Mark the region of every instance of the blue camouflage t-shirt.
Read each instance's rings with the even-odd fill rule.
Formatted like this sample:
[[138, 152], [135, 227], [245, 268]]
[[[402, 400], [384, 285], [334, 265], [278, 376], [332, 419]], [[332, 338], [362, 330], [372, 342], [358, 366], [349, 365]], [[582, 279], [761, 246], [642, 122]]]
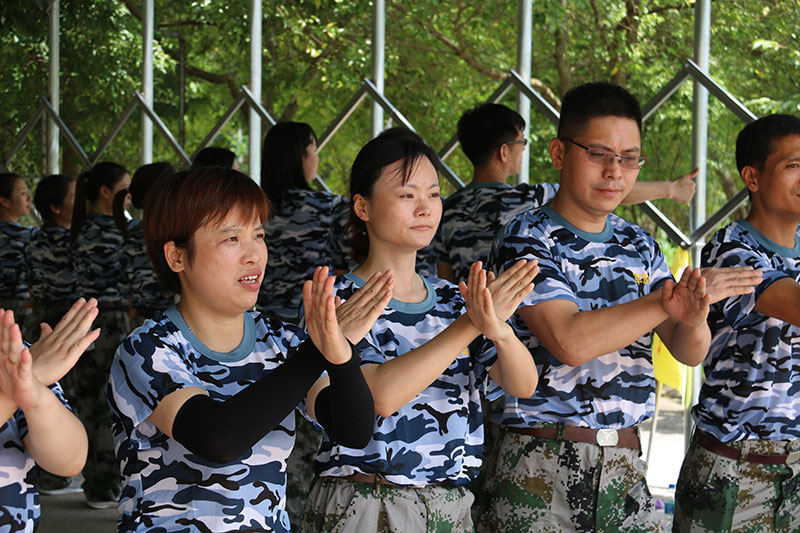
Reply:
[[122, 276], [121, 259], [124, 236], [116, 227], [112, 216], [98, 213], [89, 213], [73, 246], [72, 256], [77, 279], [77, 287], [80, 295], [87, 298], [95, 297], [99, 303], [119, 302], [127, 299], [129, 295]]
[[174, 303], [173, 295], [163, 290], [160, 285], [151, 261], [147, 255], [145, 244], [142, 224], [141, 220], [134, 219], [129, 222], [127, 234], [124, 238], [122, 253], [120, 257], [122, 276], [129, 292], [134, 308], [146, 308], [164, 310]]
[[[520, 259], [538, 259], [540, 268], [533, 291], [525, 298], [521, 307], [554, 300], [567, 300], [575, 303], [579, 310], [593, 310], [636, 300], [657, 289], [672, 276], [656, 242], [647, 232], [615, 215], [609, 215], [603, 233], [588, 233], [577, 229], [548, 205], [520, 215], [506, 226], [493, 247], [490, 261], [492, 269], [499, 274]], [[539, 383], [533, 397], [521, 400], [505, 394], [499, 409], [491, 416], [495, 422], [514, 427], [527, 427], [536, 423], [563, 423], [580, 427], [621, 429], [633, 426], [652, 416], [655, 402], [655, 383], [651, 352], [651, 335], [646, 334], [630, 345], [574, 367], [561, 363], [534, 337], [522, 319], [516, 313], [510, 321], [518, 337], [532, 352], [539, 374]]]
[[744, 219], [730, 224], [716, 233], [711, 241], [702, 249], [702, 267], [725, 267], [750, 266], [762, 272], [762, 281], [751, 294], [733, 296], [712, 305], [708, 317], [712, 340], [704, 365], [706, 379], [701, 389], [699, 401], [691, 412], [698, 427], [723, 442], [751, 439], [791, 440], [800, 438], [800, 327], [760, 313], [754, 309], [757, 300], [772, 283], [787, 278], [800, 282], [800, 226], [792, 249], [786, 248], [771, 241]]
[[268, 263], [259, 295], [258, 306], [262, 312], [294, 321], [298, 319], [299, 309], [302, 302], [302, 288], [305, 281], [312, 278], [316, 266], [327, 266], [332, 269], [331, 254], [331, 243], [333, 211], [341, 201], [341, 197], [327, 192], [298, 189], [292, 189], [284, 192], [280, 209], [272, 215], [265, 228], [265, 239], [269, 254]]
[[558, 184], [521, 184], [514, 186], [504, 183], [472, 183], [445, 198], [443, 217], [434, 244], [435, 255], [437, 260], [451, 265], [456, 280], [467, 281], [470, 267], [473, 263], [480, 260], [486, 263], [494, 240], [500, 230], [519, 213], [542, 206], [553, 198], [558, 189]]
[[72, 255], [69, 228], [60, 226], [47, 226], [34, 233], [26, 249], [26, 257], [32, 297], [38, 301], [55, 300], [66, 300], [76, 298], [76, 276], [72, 263]]
[[244, 314], [244, 335], [241, 344], [229, 353], [216, 352], [203, 345], [193, 334], [175, 307], [171, 308], [136, 330], [120, 345], [112, 364], [108, 392], [115, 449], [122, 477], [119, 531], [160, 532], [221, 531], [290, 531], [289, 519], [285, 508], [286, 460], [294, 444], [295, 414], [291, 413], [272, 431], [266, 435], [244, 456], [228, 464], [218, 464], [204, 460], [161, 432], [147, 419], [162, 399], [176, 390], [186, 387], [203, 387], [212, 399], [223, 401], [268, 374], [286, 361], [288, 350], [304, 341], [304, 334], [291, 325], [251, 312]]
[[25, 248], [29, 242], [34, 228], [29, 226], [23, 226], [16, 222], [2, 221], [0, 225], [0, 298], [29, 298], [29, 289], [25, 259]]
[[[21, 409], [17, 409], [13, 416], [0, 426], [0, 533], [23, 532], [28, 533], [34, 531], [41, 514], [35, 466], [34, 460], [25, 447], [23, 440], [29, 433], [25, 416]], [[69, 404], [64, 396], [61, 386], [57, 382], [48, 387], [63, 404], [69, 408]]]
[[[464, 485], [476, 476], [481, 463], [483, 432], [480, 396], [486, 385], [489, 368], [496, 358], [496, 350], [491, 342], [479, 337], [468, 349], [463, 351], [441, 376], [403, 407], [389, 417], [376, 416], [373, 438], [364, 449], [355, 449], [333, 444], [326, 435], [316, 460], [315, 471], [322, 476], [344, 477], [354, 473], [380, 473], [389, 481], [403, 485], [423, 485], [446, 481], [456, 485]], [[392, 299], [365, 338], [358, 344], [363, 364], [380, 364], [404, 354], [426, 343], [442, 331], [465, 311], [464, 302], [455, 286], [445, 280], [423, 278], [428, 294], [422, 302], [406, 303]], [[337, 295], [345, 300], [365, 283], [352, 273], [337, 279]]]

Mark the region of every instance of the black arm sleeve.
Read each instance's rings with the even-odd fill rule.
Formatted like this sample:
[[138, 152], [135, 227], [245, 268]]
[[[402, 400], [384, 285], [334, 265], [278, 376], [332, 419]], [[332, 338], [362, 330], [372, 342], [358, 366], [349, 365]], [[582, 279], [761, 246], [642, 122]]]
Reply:
[[243, 455], [265, 435], [272, 430], [297, 406], [326, 367], [324, 358], [310, 339], [304, 342], [291, 357], [279, 367], [264, 377], [224, 401], [216, 401], [205, 395], [196, 395], [186, 401], [176, 414], [173, 424], [173, 437], [190, 451], [207, 460], [218, 463], [228, 463]]
[[349, 361], [340, 365], [328, 365], [330, 384], [319, 392], [314, 404], [314, 409], [317, 420], [323, 427], [331, 440], [341, 445], [352, 448], [364, 448], [371, 440], [374, 432], [375, 416], [374, 401], [360, 367], [360, 359], [355, 351]]

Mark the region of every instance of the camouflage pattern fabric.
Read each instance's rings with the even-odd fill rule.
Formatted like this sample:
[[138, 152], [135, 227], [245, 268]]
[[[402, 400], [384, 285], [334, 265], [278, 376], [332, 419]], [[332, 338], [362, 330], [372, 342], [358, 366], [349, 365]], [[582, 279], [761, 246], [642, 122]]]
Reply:
[[29, 299], [29, 288], [24, 251], [31, 238], [34, 227], [20, 225], [16, 222], [2, 221], [0, 225], [0, 299], [13, 298]]
[[316, 266], [327, 266], [332, 269], [331, 254], [332, 217], [335, 207], [342, 201], [340, 197], [331, 193], [297, 189], [292, 189], [284, 192], [281, 206], [271, 217], [265, 228], [265, 239], [269, 253], [268, 263], [259, 295], [258, 309], [267, 315], [280, 317], [290, 321], [297, 321], [299, 308], [302, 302], [302, 289], [304, 281], [311, 279]]
[[147, 255], [146, 251], [142, 224], [140, 220], [132, 220], [128, 227], [128, 233], [125, 238], [120, 259], [123, 282], [127, 287], [133, 308], [145, 308], [157, 310], [165, 310], [174, 303], [174, 296], [161, 288], [151, 261]]
[[[605, 229], [602, 233], [587, 233], [576, 228], [548, 206], [521, 214], [505, 227], [492, 251], [490, 266], [499, 274], [520, 259], [537, 259], [540, 267], [533, 291], [523, 300], [522, 307], [553, 300], [573, 301], [580, 310], [590, 310], [633, 301], [654, 291], [672, 276], [655, 239], [642, 229], [612, 214], [608, 216]], [[635, 426], [653, 415], [655, 403], [655, 383], [651, 350], [651, 336], [648, 332], [631, 344], [575, 367], [564, 364], [552, 355], [536, 338], [516, 313], [511, 320], [512, 329], [533, 354], [539, 374], [539, 383], [533, 397], [525, 399], [504, 395], [502, 407], [493, 413], [492, 420], [499, 424], [523, 428], [539, 422], [562, 423], [582, 427], [620, 429]]]
[[[673, 532], [705, 532], [768, 533], [775, 532], [800, 532], [800, 462], [784, 465], [759, 464], [725, 458], [703, 448], [693, 439], [682, 466], [676, 490]], [[784, 455], [793, 452], [800, 452], [800, 440], [786, 441], [746, 440], [729, 443], [732, 447], [740, 448], [744, 454]]]
[[[443, 374], [395, 413], [388, 417], [376, 416], [373, 439], [361, 450], [335, 444], [325, 437], [316, 461], [315, 472], [321, 476], [345, 477], [354, 473], [381, 473], [391, 482], [408, 486], [418, 486], [446, 482], [456, 486], [465, 485], [476, 476], [482, 460], [483, 430], [480, 396], [488, 381], [488, 370], [496, 359], [496, 349], [491, 342], [479, 337], [470, 347], [459, 354]], [[450, 282], [436, 278], [422, 278], [427, 290], [427, 297], [422, 302], [408, 303], [392, 299], [366, 336], [358, 343], [362, 364], [380, 364], [398, 357], [424, 344], [437, 335], [463, 313], [465, 305], [456, 287]], [[347, 274], [338, 278], [336, 286], [339, 295], [344, 301], [365, 282], [354, 274]]]
[[80, 295], [86, 298], [95, 297], [100, 303], [117, 302], [128, 299], [129, 293], [122, 277], [121, 257], [124, 239], [123, 235], [116, 227], [112, 216], [98, 213], [89, 213], [73, 246], [72, 256], [77, 279], [77, 288]]
[[163, 398], [182, 387], [202, 387], [213, 400], [223, 401], [269, 373], [286, 361], [288, 353], [307, 337], [295, 327], [256, 313], [244, 313], [244, 334], [241, 344], [229, 353], [215, 352], [204, 345], [192, 332], [175, 307], [171, 307], [154, 321], [148, 321], [125, 340], [115, 356], [108, 388], [108, 397], [112, 412], [115, 445], [123, 482], [118, 531], [187, 532], [272, 531], [284, 533], [291, 529], [286, 509], [286, 459], [292, 450], [295, 434], [295, 412], [290, 412], [281, 423], [240, 458], [225, 464], [211, 463], [192, 453], [175, 440], [168, 437], [147, 419]]
[[[345, 197], [334, 209], [331, 239], [332, 245], [331, 256], [333, 268], [349, 272], [355, 269], [358, 265], [350, 256], [350, 237], [347, 226], [350, 216], [350, 199]], [[432, 243], [417, 251], [416, 272], [423, 277], [437, 277], [436, 256]]]
[[538, 532], [559, 533], [577, 531], [604, 533], [662, 532], [664, 526], [657, 517], [653, 501], [645, 480], [645, 466], [637, 450], [538, 438], [505, 431], [500, 441], [498, 452], [489, 466], [487, 484], [488, 506], [481, 514], [476, 530], [482, 533], [509, 532]]
[[72, 254], [69, 228], [58, 226], [47, 226], [34, 233], [25, 251], [31, 295], [36, 301], [55, 300], [73, 300], [77, 298], [76, 291], [76, 284], [77, 278], [72, 263]]
[[704, 365], [706, 379], [701, 389], [698, 404], [691, 410], [697, 426], [705, 432], [726, 443], [745, 439], [794, 440], [800, 437], [800, 327], [755, 311], [756, 301], [774, 282], [786, 279], [800, 281], [800, 226], [797, 231], [793, 250], [783, 247], [771, 241], [744, 219], [730, 224], [718, 232], [702, 251], [701, 265], [723, 267], [750, 266], [762, 272], [762, 280], [753, 293], [728, 298], [712, 305], [708, 317], [712, 340]]
[[333, 533], [418, 533], [472, 532], [473, 528], [470, 512], [473, 496], [467, 488], [442, 485], [419, 487], [400, 487], [348, 481], [336, 478], [323, 477], [315, 479], [307, 504], [300, 531], [304, 533], [328, 532]]
[[475, 261], [482, 260], [486, 265], [493, 241], [501, 229], [518, 214], [544, 205], [554, 197], [558, 189], [558, 184], [521, 184], [514, 186], [504, 183], [472, 183], [448, 196], [444, 203], [444, 209], [441, 223], [433, 244], [436, 260], [450, 264], [456, 281], [467, 280], [470, 267]]
[[85, 426], [89, 441], [89, 447], [87, 461], [83, 471], [84, 481], [82, 486], [88, 500], [107, 501], [118, 496], [120, 483], [118, 466], [114, 453], [111, 426], [111, 417], [105, 391], [114, 354], [118, 346], [129, 332], [128, 311], [102, 310], [92, 326], [101, 328], [101, 334], [63, 379], [62, 384], [76, 414]]
[[322, 442], [323, 432], [310, 421], [303, 416], [297, 416], [295, 422], [295, 442], [291, 453], [287, 460], [286, 508], [292, 524], [299, 524], [314, 476], [314, 461]]
[[[34, 460], [24, 446], [23, 439], [27, 436], [28, 428], [24, 413], [19, 409], [0, 427], [0, 488], [0, 533], [34, 532], [41, 514]], [[60, 385], [56, 383], [49, 387], [59, 400], [69, 408]]]

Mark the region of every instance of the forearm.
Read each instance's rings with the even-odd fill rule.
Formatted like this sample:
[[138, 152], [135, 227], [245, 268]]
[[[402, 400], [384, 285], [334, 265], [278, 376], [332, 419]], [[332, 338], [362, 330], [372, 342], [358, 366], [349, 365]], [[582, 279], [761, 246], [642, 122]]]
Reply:
[[711, 336], [708, 326], [705, 323], [698, 327], [692, 327], [683, 323], [677, 322], [672, 330], [671, 336], [663, 336], [659, 335], [667, 348], [676, 360], [688, 366], [695, 366], [701, 363], [707, 355], [710, 344]]
[[208, 460], [220, 463], [229, 463], [247, 452], [265, 435], [276, 428], [299, 403], [324, 369], [324, 359], [312, 342], [308, 339], [285, 363], [259, 380], [223, 401], [216, 401], [205, 395], [193, 396], [186, 401], [175, 416], [172, 428], [173, 437], [191, 451]]
[[462, 315], [447, 328], [425, 344], [400, 356], [379, 365], [369, 365], [362, 368], [374, 399], [376, 413], [381, 416], [390, 416], [420, 393], [438, 378], [457, 357], [477, 336], [479, 332], [466, 315]]
[[537, 328], [543, 335], [537, 335], [551, 354], [561, 361], [571, 366], [577, 366], [602, 355], [616, 351], [633, 343], [669, 317], [661, 304], [661, 289], [634, 301], [598, 309], [577, 312], [563, 320], [552, 324], [545, 323]]
[[26, 448], [38, 465], [49, 472], [62, 476], [75, 476], [81, 471], [86, 461], [88, 446], [87, 434], [79, 419], [63, 405], [48, 388], [37, 406], [23, 410], [28, 427], [28, 433], [25, 439]]
[[671, 181], [645, 181], [637, 180], [634, 184], [629, 193], [622, 201], [623, 204], [636, 204], [657, 199], [671, 199]]
[[521, 398], [528, 398], [532, 396], [538, 383], [538, 373], [532, 357], [529, 351], [516, 336], [512, 335], [509, 339], [494, 342], [497, 352], [497, 359], [489, 372], [491, 377], [510, 395]]

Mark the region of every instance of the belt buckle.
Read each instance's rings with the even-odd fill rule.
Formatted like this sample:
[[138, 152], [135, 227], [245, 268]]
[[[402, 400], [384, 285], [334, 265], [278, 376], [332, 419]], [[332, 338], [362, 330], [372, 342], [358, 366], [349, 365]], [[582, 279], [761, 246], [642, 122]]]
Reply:
[[795, 451], [788, 454], [785, 459], [785, 464], [791, 464], [800, 461], [800, 451]]
[[617, 430], [613, 429], [598, 429], [596, 435], [596, 441], [598, 445], [602, 447], [614, 446], [618, 445], [619, 437]]

